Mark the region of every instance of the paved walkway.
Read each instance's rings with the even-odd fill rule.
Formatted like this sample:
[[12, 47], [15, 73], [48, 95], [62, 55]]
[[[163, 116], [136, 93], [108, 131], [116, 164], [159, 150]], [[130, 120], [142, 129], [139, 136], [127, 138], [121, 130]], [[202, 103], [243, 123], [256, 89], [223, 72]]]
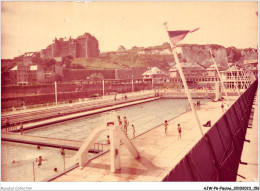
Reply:
[[238, 170], [238, 174], [246, 178], [243, 178], [237, 175], [237, 181], [258, 181], [258, 99], [257, 94], [255, 105], [253, 106], [255, 109], [254, 113], [253, 118], [252, 128], [247, 128], [246, 140], [250, 140], [250, 143], [245, 141], [241, 157], [241, 161], [248, 164], [247, 165], [241, 164], [240, 163]]
[[[135, 160], [123, 144], [121, 147], [121, 152], [120, 159], [121, 165], [121, 170], [115, 173], [110, 172], [110, 152], [100, 156], [92, 160], [83, 168], [78, 167], [71, 171], [53, 180], [54, 181], [66, 182], [85, 181], [83, 182], [92, 181], [161, 181], [172, 169], [194, 146], [198, 142], [202, 136], [196, 122], [192, 112], [188, 112], [170, 121], [167, 136], [164, 132], [164, 126], [162, 125], [146, 133], [141, 135], [134, 140], [133, 143], [140, 154], [140, 158]], [[197, 110], [199, 118], [202, 124], [206, 123], [207, 120], [211, 120], [213, 125], [223, 114], [220, 106], [222, 102], [209, 102], [201, 106], [200, 110]], [[178, 140], [177, 135], [177, 124], [180, 123], [182, 128], [182, 136], [181, 140]], [[206, 127], [202, 127], [205, 134], [210, 128]], [[236, 98], [233, 98], [232, 102], [234, 102]]]

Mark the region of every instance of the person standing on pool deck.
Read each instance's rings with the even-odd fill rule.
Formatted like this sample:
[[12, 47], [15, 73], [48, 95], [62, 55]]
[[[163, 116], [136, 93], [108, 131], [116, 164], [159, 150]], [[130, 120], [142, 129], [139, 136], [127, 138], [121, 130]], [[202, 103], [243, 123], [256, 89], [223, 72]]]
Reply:
[[117, 116], [118, 120], [118, 123], [122, 130], [122, 121], [120, 117], [120, 115]]
[[23, 123], [20, 124], [20, 130], [22, 136], [23, 133]]
[[179, 123], [177, 128], [178, 132], [178, 140], [181, 139], [181, 127]]
[[222, 107], [222, 112], [224, 112], [224, 104], [222, 102], [221, 109]]
[[133, 136], [133, 140], [135, 137], [135, 128], [133, 124], [132, 125]]
[[168, 123], [166, 119], [164, 124], [165, 128], [165, 133], [167, 136], [167, 133]]
[[125, 134], [127, 134], [127, 130], [128, 122], [126, 118], [126, 116], [124, 116], [124, 128]]

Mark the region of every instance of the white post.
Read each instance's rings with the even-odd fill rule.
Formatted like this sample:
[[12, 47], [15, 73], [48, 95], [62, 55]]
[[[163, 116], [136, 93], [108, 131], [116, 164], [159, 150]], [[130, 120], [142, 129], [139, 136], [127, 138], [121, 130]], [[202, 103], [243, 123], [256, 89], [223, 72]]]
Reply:
[[132, 77], [132, 92], [134, 92], [134, 81]]
[[217, 102], [221, 96], [220, 97], [220, 92], [219, 81], [215, 81], [215, 85], [216, 91], [215, 89], [216, 96], [215, 97]]
[[112, 125], [109, 126], [110, 130], [110, 149], [111, 157], [110, 164], [111, 162], [110, 168], [111, 172], [116, 172], [116, 170], [121, 168], [120, 165], [120, 136], [118, 131], [117, 130], [118, 126]]
[[[197, 122], [197, 124], [199, 128], [202, 135], [203, 137], [204, 135], [204, 133], [201, 126], [198, 116], [193, 104], [191, 96], [189, 92], [188, 86], [186, 82], [186, 80], [181, 67], [179, 61], [177, 54], [175, 50], [175, 47], [172, 47], [172, 44], [170, 43], [173, 55], [175, 59], [176, 63], [176, 65], [180, 74], [185, 90], [188, 98], [188, 100], [190, 104], [192, 111]], [[164, 23], [165, 27], [166, 27], [166, 31], [168, 31], [166, 23]]]
[[105, 94], [105, 88], [104, 90], [105, 86], [104, 80], [102, 81], [103, 91], [103, 97]]
[[56, 107], [57, 105], [57, 84], [55, 80], [55, 97]]
[[215, 60], [212, 55], [214, 54], [212, 52], [210, 48], [209, 50], [211, 54], [211, 57], [213, 61], [215, 68], [217, 71], [218, 75], [220, 79], [221, 84], [227, 98], [229, 105], [230, 108], [231, 104], [228, 96], [226, 90], [221, 76], [216, 63]]

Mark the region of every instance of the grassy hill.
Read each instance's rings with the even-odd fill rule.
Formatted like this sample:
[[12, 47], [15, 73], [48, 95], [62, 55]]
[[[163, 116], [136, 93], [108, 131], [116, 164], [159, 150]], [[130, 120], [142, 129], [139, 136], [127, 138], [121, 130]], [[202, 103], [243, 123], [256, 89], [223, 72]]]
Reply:
[[[167, 71], [171, 68], [168, 63], [175, 63], [173, 56], [170, 51], [170, 47], [169, 43], [165, 43], [159, 46], [145, 47], [133, 47], [132, 49], [120, 51], [109, 52], [105, 52], [101, 53], [99, 58], [86, 59], [82, 58], [78, 58], [74, 59], [72, 63], [76, 65], [80, 65], [87, 69], [112, 69], [121, 68], [144, 67], [151, 67], [156, 66], [163, 70]], [[213, 64], [211, 57], [209, 53], [209, 48], [212, 50], [218, 64], [226, 67], [226, 58], [228, 58], [229, 62], [237, 62], [242, 64], [244, 59], [257, 58], [257, 50], [251, 49], [237, 49], [233, 47], [226, 48], [220, 45], [211, 44], [207, 45], [187, 44], [181, 44], [178, 46], [182, 49], [182, 53], [180, 58], [181, 62], [186, 62], [197, 63], [206, 68]]]

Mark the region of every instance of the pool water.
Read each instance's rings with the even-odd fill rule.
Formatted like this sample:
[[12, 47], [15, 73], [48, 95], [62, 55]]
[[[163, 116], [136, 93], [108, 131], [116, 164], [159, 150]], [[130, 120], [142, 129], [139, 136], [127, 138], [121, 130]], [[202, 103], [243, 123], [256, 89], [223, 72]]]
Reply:
[[[65, 122], [57, 123], [25, 131], [24, 134], [27, 135], [46, 137], [65, 139], [71, 140], [82, 141], [86, 138], [93, 129], [98, 126], [106, 126], [107, 121], [113, 121], [115, 115], [120, 115], [122, 121], [125, 115], [129, 123], [128, 131], [131, 139], [131, 125], [134, 124], [136, 132], [136, 135], [140, 134], [158, 125], [162, 124], [165, 120], [169, 120], [186, 111], [186, 106], [188, 105], [188, 101], [185, 99], [160, 99], [160, 100], [148, 102], [123, 108], [118, 109], [111, 112], [111, 111], [101, 113], [66, 121]], [[105, 132], [100, 138], [100, 140], [105, 140], [107, 132]], [[201, 103], [203, 103], [207, 100], [201, 100]]]
[[[40, 181], [46, 178], [55, 174], [54, 168], [57, 168], [58, 172], [64, 171], [64, 158], [65, 160], [65, 168], [68, 168], [67, 164], [69, 163], [69, 159], [77, 152], [75, 151], [65, 150], [65, 156], [60, 154], [60, 149], [53, 148], [47, 147], [42, 147], [39, 149], [34, 145], [15, 143], [3, 141], [1, 143], [1, 180], [4, 181], [27, 182], [33, 182], [35, 176], [35, 181]], [[42, 155], [43, 160], [42, 165], [38, 166], [38, 161], [37, 163], [35, 159]]]

